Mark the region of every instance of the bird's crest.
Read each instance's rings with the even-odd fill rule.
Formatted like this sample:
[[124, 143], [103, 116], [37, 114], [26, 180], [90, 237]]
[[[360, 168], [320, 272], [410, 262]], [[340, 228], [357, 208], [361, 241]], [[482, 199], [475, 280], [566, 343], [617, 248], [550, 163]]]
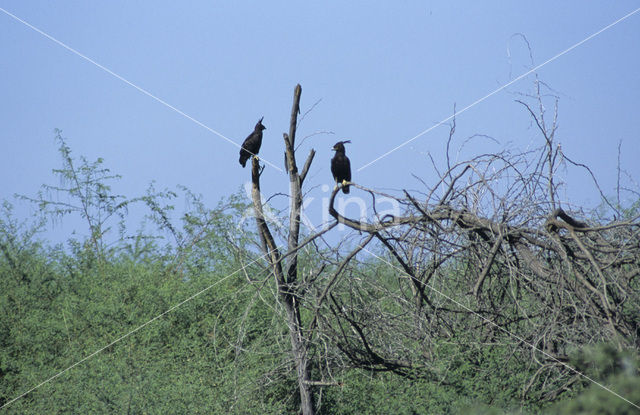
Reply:
[[262, 130], [266, 129], [266, 128], [262, 123], [264, 116], [263, 117], [262, 116], [258, 122], [255, 127], [256, 129], [260, 128]]
[[351, 142], [350, 140], [346, 140], [344, 141], [340, 141], [338, 142], [333, 146], [333, 150], [337, 150], [342, 149], [340, 150], [344, 151], [344, 144], [348, 143], [352, 143]]

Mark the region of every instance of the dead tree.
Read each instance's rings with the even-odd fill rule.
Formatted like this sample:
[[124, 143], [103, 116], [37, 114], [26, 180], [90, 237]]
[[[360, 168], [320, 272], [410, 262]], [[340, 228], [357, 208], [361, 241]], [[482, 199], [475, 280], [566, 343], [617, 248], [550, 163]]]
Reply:
[[[285, 312], [291, 343], [291, 352], [295, 366], [301, 403], [301, 413], [314, 415], [317, 405], [314, 401], [314, 388], [319, 388], [336, 385], [335, 382], [311, 378], [311, 363], [310, 350], [314, 345], [312, 340], [317, 323], [317, 313], [306, 327], [301, 317], [301, 308], [305, 307], [310, 310], [318, 310], [318, 306], [308, 294], [309, 284], [301, 280], [298, 258], [302, 249], [313, 245], [313, 241], [335, 227], [337, 223], [332, 224], [300, 241], [300, 222], [303, 199], [302, 187], [315, 155], [313, 148], [309, 153], [300, 172], [296, 160], [295, 143], [301, 93], [301, 86], [295, 86], [289, 132], [284, 134], [285, 156], [285, 163], [289, 179], [290, 198], [289, 213], [289, 223], [287, 237], [286, 252], [282, 254], [265, 218], [260, 191], [260, 176], [262, 172], [257, 158], [252, 159], [252, 198], [258, 231], [263, 251], [275, 280], [278, 298]], [[324, 271], [326, 265], [322, 265], [312, 271], [311, 281], [317, 279]], [[324, 288], [325, 298], [331, 285], [340, 274], [336, 272]], [[350, 258], [343, 262], [349, 263]]]
[[[340, 223], [376, 239], [391, 257], [378, 257], [395, 270], [401, 285], [396, 292], [378, 283], [377, 291], [387, 290], [379, 307], [373, 297], [368, 304], [347, 296], [332, 298], [333, 321], [325, 319], [323, 329], [352, 363], [359, 367], [446, 380], [438, 371], [431, 343], [469, 333], [479, 344], [508, 343], [525, 358], [526, 353], [541, 367], [522, 388], [525, 396], [539, 377], [548, 377], [538, 396], [544, 399], [556, 398], [576, 376], [566, 365], [569, 351], [583, 345], [601, 341], [615, 342], [621, 347], [640, 348], [640, 222], [638, 216], [603, 222], [561, 201], [557, 193], [557, 168], [566, 158], [554, 140], [556, 116], [550, 126], [524, 102], [518, 101], [528, 109], [545, 141], [540, 148], [521, 153], [505, 152], [481, 155], [452, 166], [447, 153], [447, 167], [436, 182], [419, 195], [405, 191], [393, 197], [403, 209], [401, 213], [366, 222], [344, 216], [333, 207], [338, 188], [331, 195], [329, 213]], [[378, 191], [354, 184], [351, 188], [370, 197], [375, 210]]]
[[298, 301], [297, 274], [297, 249], [299, 240], [300, 220], [300, 211], [302, 204], [301, 187], [315, 153], [312, 149], [301, 175], [297, 169], [294, 151], [295, 136], [301, 88], [298, 84], [295, 89], [289, 134], [284, 134], [286, 150], [287, 168], [290, 180], [290, 192], [291, 196], [288, 250], [294, 252], [289, 258], [286, 270], [283, 266], [282, 256], [264, 216], [260, 190], [260, 176], [262, 172], [258, 158], [252, 158], [252, 196], [258, 232], [260, 236], [263, 250], [272, 269], [281, 303], [285, 311], [291, 342], [291, 351], [295, 364], [301, 403], [301, 410], [303, 414], [310, 415], [315, 413], [311, 383], [309, 363], [300, 313], [300, 306]]
[[[337, 221], [301, 241], [300, 220], [303, 197], [302, 188], [315, 154], [311, 149], [300, 172], [296, 162], [295, 143], [301, 88], [296, 86], [289, 130], [284, 136], [285, 158], [290, 190], [289, 223], [282, 250], [278, 247], [264, 215], [260, 192], [260, 165], [255, 158], [252, 163], [252, 197], [262, 248], [275, 281], [278, 299], [286, 320], [303, 413], [314, 413], [320, 404], [322, 388], [339, 383], [331, 378], [334, 371], [362, 368], [375, 371], [389, 371], [405, 377], [419, 377], [447, 384], [447, 374], [440, 369], [437, 344], [471, 338], [477, 347], [499, 343], [511, 348], [514, 358], [540, 365], [522, 388], [523, 396], [535, 394], [535, 399], [556, 399], [577, 377], [566, 365], [570, 349], [601, 341], [614, 341], [622, 347], [640, 348], [640, 224], [636, 216], [604, 222], [560, 200], [558, 196], [558, 164], [569, 161], [555, 142], [556, 115], [550, 126], [525, 103], [544, 139], [544, 146], [521, 153], [510, 151], [483, 154], [458, 163], [450, 163], [448, 141], [445, 168], [421, 193], [404, 191], [390, 195], [352, 183], [353, 192], [370, 196], [375, 213], [379, 195], [395, 199], [402, 211], [367, 221], [349, 218], [334, 208], [338, 188], [330, 195], [329, 212]], [[320, 249], [314, 241], [339, 223], [353, 229], [348, 253], [342, 253], [347, 244]], [[370, 269], [371, 262], [354, 265], [360, 252], [367, 252], [391, 273], [381, 275]], [[301, 272], [298, 254], [308, 247], [315, 260], [309, 275]], [[393, 275], [398, 284], [390, 284], [385, 275]]]

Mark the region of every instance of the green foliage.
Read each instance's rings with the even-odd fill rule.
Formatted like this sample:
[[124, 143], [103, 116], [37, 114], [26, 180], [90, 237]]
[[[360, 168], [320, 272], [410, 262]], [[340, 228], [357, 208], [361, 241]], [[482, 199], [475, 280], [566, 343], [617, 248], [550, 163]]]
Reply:
[[347, 373], [341, 380], [343, 385], [327, 389], [321, 403], [320, 414], [432, 414], [454, 414], [469, 400], [459, 395], [452, 388], [436, 383], [418, 380], [411, 381], [388, 373], [355, 371]]
[[[640, 410], [636, 407], [640, 405], [640, 359], [636, 350], [618, 350], [614, 344], [602, 344], [596, 346], [586, 347], [574, 354], [571, 364], [580, 372], [599, 383], [595, 384], [581, 377], [580, 385], [585, 389], [573, 399], [561, 402], [553, 407], [549, 413], [558, 415], [571, 414], [580, 414], [589, 415], [594, 414], [614, 415], [637, 414]], [[623, 399], [615, 395], [612, 391], [625, 398]], [[629, 403], [625, 399], [635, 404], [636, 408]]]
[[[248, 206], [242, 195], [232, 195], [213, 209], [207, 208], [200, 197], [186, 189], [157, 191], [152, 183], [145, 196], [130, 198], [113, 194], [109, 183], [119, 178], [104, 167], [104, 160], [76, 162], [60, 131], [56, 133], [64, 166], [54, 172], [61, 180], [61, 186], [45, 186], [35, 199], [42, 213], [31, 222], [15, 220], [10, 202], [3, 202], [0, 216], [0, 406], [26, 392], [30, 392], [1, 410], [8, 414], [73, 413], [217, 413], [262, 414], [296, 413], [298, 409], [297, 379], [291, 358], [289, 332], [274, 297], [273, 279], [258, 259], [251, 221], [243, 221]], [[583, 378], [577, 378], [550, 408], [535, 392], [540, 383], [555, 381], [533, 377], [539, 366], [530, 357], [530, 351], [499, 331], [490, 344], [481, 344], [468, 333], [434, 339], [427, 347], [419, 335], [401, 344], [417, 357], [414, 371], [403, 375], [350, 368], [336, 347], [325, 339], [310, 350], [328, 357], [325, 370], [336, 384], [314, 389], [320, 414], [417, 414], [590, 413], [633, 414], [635, 407]], [[335, 285], [334, 297], [375, 316], [378, 312], [402, 314], [402, 306], [390, 298], [401, 289], [398, 274], [383, 261], [370, 259], [357, 265]], [[577, 350], [570, 365], [635, 403], [640, 403], [640, 385], [637, 354], [608, 345]], [[36, 239], [50, 217], [62, 219], [71, 214], [79, 214], [90, 230], [86, 238], [70, 239], [66, 247], [48, 245]], [[125, 226], [128, 209], [135, 201], [148, 208], [148, 220], [156, 229], [130, 233]], [[456, 277], [457, 270], [452, 268], [449, 275], [434, 276], [434, 283], [448, 295], [467, 289]], [[323, 265], [319, 256], [302, 249], [299, 264], [304, 276]], [[173, 203], [182, 194], [190, 210], [176, 221]], [[375, 348], [396, 335], [391, 331], [382, 334]], [[302, 309], [303, 319], [309, 321], [314, 310]], [[118, 235], [107, 242], [107, 234], [116, 226]], [[333, 272], [331, 263], [318, 282]], [[531, 390], [523, 397], [523, 387], [531, 382]]]
[[[226, 412], [234, 406], [248, 410], [262, 407], [258, 399], [255, 405], [245, 400], [241, 389], [256, 390], [255, 384], [265, 371], [280, 364], [280, 349], [272, 341], [270, 330], [279, 325], [271, 310], [256, 300], [254, 291], [246, 289], [240, 274], [227, 278], [226, 269], [239, 267], [232, 259], [218, 258], [217, 264], [227, 264], [219, 272], [188, 267], [178, 270], [173, 264], [121, 254], [100, 265], [85, 261], [86, 251], [72, 253], [29, 246], [30, 254], [16, 272], [6, 260], [0, 261], [0, 273], [5, 290], [0, 293], [0, 309], [2, 313], [0, 363], [1, 371], [0, 394], [6, 402], [158, 316], [163, 316], [8, 406], [7, 413], [39, 413], [62, 412], [87, 413], [173, 413]], [[164, 315], [165, 311], [213, 284], [217, 285], [196, 298]]]
[[[60, 375], [4, 408], [5, 413], [225, 413], [232, 409], [239, 413], [263, 413], [265, 408], [282, 408], [278, 387], [259, 385], [261, 377], [276, 372], [282, 361], [281, 343], [274, 341], [272, 330], [281, 324], [272, 311], [244, 282], [245, 274], [234, 272], [251, 261], [252, 253], [245, 248], [251, 237], [251, 233], [231, 233], [244, 207], [237, 196], [213, 210], [206, 209], [198, 197], [184, 189], [192, 209], [179, 226], [171, 221], [173, 192], [158, 192], [151, 186], [145, 196], [133, 200], [112, 194], [108, 182], [118, 178], [105, 168], [101, 159], [91, 164], [81, 157], [79, 168], [64, 140], [57, 131], [64, 167], [53, 172], [61, 177], [62, 186], [44, 186], [37, 198], [24, 198], [38, 203], [42, 214], [33, 226], [19, 223], [12, 217], [10, 203], [4, 202], [0, 226], [0, 311], [4, 317], [0, 324], [0, 406], [53, 376]], [[68, 248], [44, 246], [34, 239], [47, 216], [61, 218], [77, 213], [89, 224], [90, 234], [85, 240], [70, 239]], [[132, 236], [126, 236], [124, 222], [127, 206], [134, 201], [143, 201], [150, 209], [150, 220], [174, 236], [173, 244], [158, 245], [159, 237], [139, 232]], [[119, 239], [110, 243], [104, 242], [113, 217], [119, 220]], [[244, 268], [258, 276], [263, 272], [258, 263]], [[270, 400], [254, 393], [258, 389], [276, 396]], [[252, 392], [256, 400], [246, 399]]]
[[42, 214], [60, 220], [65, 216], [71, 214], [77, 214], [87, 223], [90, 234], [89, 241], [97, 254], [103, 255], [105, 246], [103, 237], [112, 229], [110, 223], [112, 218], [117, 218], [121, 237], [124, 230], [124, 220], [128, 205], [132, 202], [121, 195], [112, 195], [110, 182], [120, 179], [119, 175], [112, 174], [108, 168], [103, 167], [104, 160], [100, 158], [93, 162], [89, 162], [85, 157], [81, 157], [78, 165], [74, 159], [70, 148], [57, 128], [55, 132], [62, 161], [62, 168], [53, 170], [54, 175], [59, 178], [60, 185], [43, 185], [36, 198], [21, 196], [22, 199], [37, 203]]

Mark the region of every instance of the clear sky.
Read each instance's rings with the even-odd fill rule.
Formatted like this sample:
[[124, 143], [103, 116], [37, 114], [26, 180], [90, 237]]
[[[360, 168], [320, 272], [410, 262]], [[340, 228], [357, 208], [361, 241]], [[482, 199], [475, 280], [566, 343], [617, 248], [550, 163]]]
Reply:
[[[240, 145], [262, 115], [267, 127], [260, 156], [283, 168], [282, 132], [287, 132], [294, 84], [302, 84], [302, 113], [317, 104], [300, 125], [299, 138], [318, 132], [303, 143], [299, 157], [303, 159], [312, 146], [318, 152], [308, 180], [316, 201], [309, 209], [312, 221], [320, 223], [319, 200], [328, 193], [321, 186], [332, 182], [329, 167], [332, 146], [337, 140], [352, 139], [347, 150], [357, 184], [384, 189], [421, 188], [413, 174], [432, 184], [435, 177], [427, 153], [442, 161], [449, 127], [438, 127], [364, 169], [359, 168], [451, 115], [454, 103], [461, 110], [532, 68], [524, 42], [515, 33], [526, 35], [537, 66], [640, 7], [637, 1], [595, 2], [573, 1], [507, 2], [392, 1], [260, 2], [236, 1], [113, 1], [105, 2], [0, 0], [1, 7]], [[131, 197], [142, 194], [153, 179], [158, 188], [186, 185], [212, 207], [222, 198], [241, 189], [251, 172], [238, 164], [238, 148], [194, 122], [0, 11], [0, 142], [0, 199], [12, 199], [14, 193], [34, 195], [42, 183], [58, 184], [50, 170], [60, 166], [53, 130], [60, 128], [76, 156], [103, 157], [108, 168], [123, 176], [115, 190]], [[558, 139], [568, 157], [591, 166], [606, 193], [613, 194], [616, 181], [617, 145], [622, 140], [621, 164], [629, 176], [623, 184], [631, 187], [640, 174], [640, 11], [539, 69], [538, 73], [560, 96]], [[457, 118], [457, 146], [474, 133], [490, 135], [498, 141], [479, 140], [466, 150], [470, 153], [529, 147], [542, 143], [523, 107], [514, 102], [518, 92], [530, 92], [532, 76], [525, 77], [462, 113]], [[600, 202], [585, 173], [567, 169], [564, 198], [583, 205], [596, 206]], [[263, 175], [264, 193], [287, 192], [289, 183], [282, 172], [268, 166]]]

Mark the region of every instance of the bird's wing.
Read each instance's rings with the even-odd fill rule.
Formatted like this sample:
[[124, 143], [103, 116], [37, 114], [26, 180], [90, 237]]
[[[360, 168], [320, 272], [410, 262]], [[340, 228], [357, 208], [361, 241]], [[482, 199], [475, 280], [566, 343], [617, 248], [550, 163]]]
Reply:
[[345, 155], [345, 176], [347, 181], [351, 181], [351, 174], [350, 161]]
[[337, 161], [335, 155], [331, 160], [331, 170], [334, 180], [337, 180]]
[[261, 134], [254, 132], [245, 140], [242, 146], [244, 148], [249, 152], [253, 154], [257, 154], [259, 152], [261, 145]]
[[253, 142], [254, 133], [251, 133], [244, 141], [242, 145], [242, 147], [248, 148], [247, 147], [248, 145], [249, 147], [252, 140]]

